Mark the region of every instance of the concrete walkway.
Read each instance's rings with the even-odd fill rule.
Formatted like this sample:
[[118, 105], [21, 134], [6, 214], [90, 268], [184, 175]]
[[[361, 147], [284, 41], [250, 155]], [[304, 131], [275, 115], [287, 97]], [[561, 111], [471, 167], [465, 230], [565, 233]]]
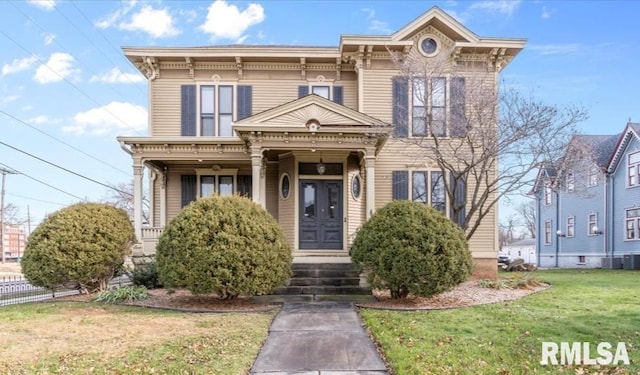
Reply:
[[268, 338], [251, 370], [251, 374], [283, 375], [287, 374], [308, 375], [347, 375], [364, 374], [375, 375], [388, 374], [386, 367], [378, 354], [375, 346], [364, 329], [352, 303], [338, 302], [311, 302], [309, 303], [286, 303], [272, 324]]

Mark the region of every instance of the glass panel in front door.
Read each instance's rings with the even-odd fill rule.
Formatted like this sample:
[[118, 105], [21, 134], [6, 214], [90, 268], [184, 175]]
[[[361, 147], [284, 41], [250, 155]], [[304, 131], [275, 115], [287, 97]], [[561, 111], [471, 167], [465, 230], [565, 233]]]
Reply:
[[316, 214], [315, 212], [316, 208], [316, 188], [315, 184], [304, 184], [303, 190], [304, 192], [304, 214], [305, 218], [311, 218], [309, 219], [315, 218]]

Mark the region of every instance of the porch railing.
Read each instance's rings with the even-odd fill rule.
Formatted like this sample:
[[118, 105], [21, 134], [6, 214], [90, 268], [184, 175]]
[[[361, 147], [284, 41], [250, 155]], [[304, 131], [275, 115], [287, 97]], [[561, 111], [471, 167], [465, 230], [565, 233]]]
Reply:
[[164, 228], [162, 227], [143, 227], [142, 230], [142, 239], [157, 239], [162, 235]]

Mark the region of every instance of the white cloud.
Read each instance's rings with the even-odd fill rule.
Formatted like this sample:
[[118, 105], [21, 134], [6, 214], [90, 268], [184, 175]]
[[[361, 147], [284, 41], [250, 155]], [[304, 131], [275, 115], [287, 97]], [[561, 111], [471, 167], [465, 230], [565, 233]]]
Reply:
[[70, 54], [57, 52], [52, 54], [46, 64], [42, 64], [37, 68], [36, 73], [33, 78], [37, 82], [43, 84], [58, 82], [68, 77], [72, 77], [79, 74], [80, 70], [74, 66], [75, 60]]
[[94, 22], [94, 26], [95, 26], [101, 29], [105, 29], [110, 27], [119, 22], [121, 18], [127, 15], [136, 4], [136, 0], [130, 0], [132, 1], [122, 2], [122, 7], [113, 12], [108, 14], [98, 21]]
[[366, 14], [367, 19], [374, 19], [375, 17], [375, 10], [372, 8], [361, 8], [360, 10]]
[[393, 31], [388, 28], [388, 23], [380, 20], [376, 18], [376, 14], [375, 9], [371, 8], [361, 8], [360, 11], [364, 13], [366, 17], [370, 22], [369, 26], [369, 30], [385, 34], [389, 34]]
[[483, 10], [495, 13], [503, 14], [509, 16], [519, 7], [521, 0], [486, 0], [474, 3], [468, 8], [471, 10]]
[[42, 34], [42, 37], [43, 35], [45, 45], [51, 45], [56, 38], [56, 35], [52, 34]]
[[181, 33], [181, 31], [174, 27], [174, 20], [167, 8], [161, 9], [155, 9], [150, 6], [145, 6], [136, 13], [131, 16], [130, 22], [123, 22], [118, 25], [120, 29], [131, 31], [141, 31], [146, 33], [155, 38], [159, 38], [175, 36]]
[[201, 24], [199, 29], [210, 35], [212, 39], [223, 38], [221, 39], [243, 40], [247, 38], [242, 36], [250, 26], [260, 23], [265, 19], [264, 10], [260, 4], [250, 3], [247, 8], [242, 11], [235, 5], [228, 4], [223, 0], [215, 0], [209, 7], [205, 23]]
[[527, 47], [527, 49], [538, 52], [539, 54], [544, 56], [553, 55], [565, 55], [577, 53], [582, 50], [582, 45], [578, 43], [572, 43], [570, 44], [558, 44], [536, 45], [532, 45]]
[[17, 100], [21, 97], [18, 95], [10, 95], [8, 96], [3, 96], [5, 97], [0, 96], [0, 105], [6, 104]]
[[50, 124], [54, 124], [59, 123], [62, 121], [59, 119], [50, 119], [48, 116], [44, 115], [39, 115], [37, 116], [26, 120], [26, 122], [32, 125]]
[[20, 72], [28, 69], [34, 65], [38, 60], [37, 56], [33, 56], [20, 59], [15, 59], [10, 63], [2, 65], [2, 71], [0, 76], [4, 76]]
[[543, 19], [547, 19], [551, 17], [551, 11], [546, 8], [546, 6], [544, 6], [542, 7], [542, 11], [541, 18]]
[[115, 83], [138, 83], [144, 81], [144, 77], [140, 74], [128, 73], [122, 72], [118, 67], [114, 67], [109, 71], [103, 74], [95, 75], [90, 78], [90, 82]]
[[90, 135], [104, 135], [109, 133], [118, 132], [119, 134], [126, 133], [130, 134], [136, 131], [143, 131], [147, 129], [147, 112], [145, 108], [141, 106], [126, 102], [119, 102], [115, 101], [101, 107], [93, 108], [84, 112], [77, 113], [74, 117], [73, 124], [62, 128], [63, 131], [79, 135], [87, 134]]
[[29, 0], [28, 3], [33, 5], [43, 10], [47, 11], [51, 11], [55, 8], [56, 2], [55, 0]]

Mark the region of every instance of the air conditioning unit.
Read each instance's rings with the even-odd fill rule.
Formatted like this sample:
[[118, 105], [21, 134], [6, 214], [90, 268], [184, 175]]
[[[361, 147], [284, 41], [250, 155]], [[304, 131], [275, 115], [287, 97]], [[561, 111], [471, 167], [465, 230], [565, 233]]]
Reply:
[[622, 269], [623, 267], [623, 259], [620, 257], [613, 257], [615, 258], [607, 257], [603, 257], [602, 259], [601, 257], [602, 267], [604, 269]]
[[640, 270], [640, 254], [627, 254], [623, 256], [623, 263], [624, 269], [631, 270]]

